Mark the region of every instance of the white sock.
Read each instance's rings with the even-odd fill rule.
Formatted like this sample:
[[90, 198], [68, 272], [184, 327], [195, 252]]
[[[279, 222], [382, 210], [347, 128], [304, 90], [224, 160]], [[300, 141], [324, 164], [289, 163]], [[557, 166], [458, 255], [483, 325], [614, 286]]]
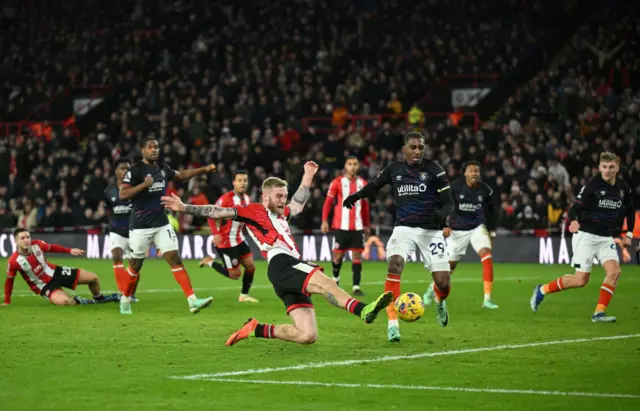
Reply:
[[333, 279], [336, 283], [340, 281], [340, 277], [333, 277]]
[[193, 294], [189, 296], [188, 295], [187, 299], [189, 303], [190, 303], [194, 302], [197, 298], [195, 294]]
[[491, 294], [484, 294], [484, 301], [490, 301], [491, 299]]
[[123, 295], [120, 297], [120, 301], [123, 302], [129, 302], [131, 301], [130, 297], [128, 297]]
[[388, 320], [388, 328], [391, 328], [396, 327], [394, 328], [399, 328], [399, 321], [397, 320]]
[[211, 268], [212, 268], [212, 263], [213, 265], [214, 260], [212, 260], [208, 262], [204, 265], [206, 265]]
[[240, 296], [243, 297], [249, 297], [249, 294], [245, 294], [241, 293]]
[[356, 285], [354, 285], [352, 289], [355, 291], [356, 290], [360, 290], [360, 286]]

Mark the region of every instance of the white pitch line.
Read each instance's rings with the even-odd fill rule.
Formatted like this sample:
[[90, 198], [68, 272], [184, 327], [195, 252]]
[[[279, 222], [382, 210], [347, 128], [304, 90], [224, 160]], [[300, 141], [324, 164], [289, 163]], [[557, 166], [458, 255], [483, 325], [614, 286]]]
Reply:
[[[182, 293], [182, 290], [178, 287], [173, 288], [161, 289], [142, 289], [136, 292], [136, 294], [157, 293], [170, 293], [177, 292]], [[240, 287], [240, 282], [236, 282], [239, 285], [233, 286], [210, 287], [204, 288], [194, 288], [195, 292], [204, 291], [221, 291], [238, 290]], [[480, 283], [483, 277], [479, 276], [475, 278], [463, 277], [451, 280], [454, 283], [471, 283], [476, 282]], [[430, 280], [403, 280], [402, 284], [426, 284], [430, 283]], [[537, 279], [534, 277], [501, 277], [501, 280], [509, 281], [513, 281], [525, 279]], [[14, 292], [12, 296], [22, 297], [31, 296], [38, 296], [31, 292]], [[262, 284], [258, 285], [253, 285], [251, 289], [273, 289], [272, 285], [268, 284]], [[360, 285], [366, 286], [373, 285], [384, 285], [385, 281], [375, 281], [373, 282], [364, 282]], [[118, 292], [117, 290], [102, 290], [106, 293], [113, 293]]]
[[640, 399], [640, 395], [631, 394], [609, 393], [583, 392], [567, 392], [557, 391], [535, 390], [502, 389], [482, 388], [450, 387], [424, 386], [417, 385], [375, 384], [339, 383], [327, 383], [312, 381], [287, 381], [265, 380], [235, 379], [212, 378], [205, 381], [251, 384], [285, 385], [306, 386], [352, 388], [391, 389], [421, 390], [481, 393], [512, 394], [538, 395], [547, 396], [597, 397], [610, 398]]
[[507, 350], [545, 346], [587, 342], [639, 338], [640, 334], [610, 336], [578, 339], [547, 341], [513, 345], [502, 345], [467, 349], [420, 353], [408, 355], [389, 356], [367, 359], [361, 359], [302, 364], [290, 366], [267, 368], [250, 369], [246, 370], [181, 376], [172, 376], [168, 378], [176, 379], [195, 380], [244, 375], [261, 374], [285, 371], [319, 368], [360, 364], [375, 363], [393, 361], [456, 355], [503, 350]]

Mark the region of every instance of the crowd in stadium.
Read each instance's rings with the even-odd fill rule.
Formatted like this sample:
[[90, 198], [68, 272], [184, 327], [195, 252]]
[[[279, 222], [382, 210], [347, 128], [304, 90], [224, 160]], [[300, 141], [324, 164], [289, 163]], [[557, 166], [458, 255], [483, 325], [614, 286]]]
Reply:
[[[46, 137], [23, 129], [0, 141], [0, 228], [98, 225], [107, 222], [103, 191], [114, 178], [113, 162], [121, 156], [137, 158], [137, 142], [148, 134], [158, 137], [164, 162], [177, 169], [215, 163], [219, 172], [168, 189], [196, 204], [211, 202], [230, 188], [231, 174], [240, 169], [250, 170], [251, 198], [257, 200], [260, 182], [267, 176], [285, 177], [296, 190], [304, 161], [313, 158], [321, 167], [307, 210], [293, 222], [298, 229], [319, 229], [323, 201], [330, 181], [340, 172], [346, 155], [354, 154], [362, 161], [361, 175], [368, 180], [398, 157], [403, 135], [408, 129], [420, 128], [430, 145], [426, 155], [442, 164], [452, 179], [457, 177], [464, 162], [478, 159], [483, 165], [483, 177], [499, 194], [501, 227], [507, 229], [558, 228], [569, 203], [587, 178], [596, 173], [599, 151], [610, 150], [621, 156], [621, 174], [636, 191], [635, 205], [640, 203], [640, 63], [635, 53], [640, 35], [638, 13], [625, 9], [602, 22], [586, 23], [552, 64], [517, 90], [498, 113], [478, 130], [445, 122], [433, 128], [407, 123], [403, 115], [437, 81], [450, 73], [505, 73], [514, 68], [529, 46], [548, 34], [535, 17], [553, 2], [533, 1], [512, 20], [488, 19], [497, 9], [522, 6], [491, 1], [463, 2], [470, 8], [456, 15], [447, 12], [452, 2], [438, 0], [430, 2], [385, 2], [383, 12], [373, 13], [346, 2], [262, 2], [264, 7], [207, 5], [203, 2], [185, 2], [183, 13], [172, 13], [172, 23], [167, 24], [161, 0], [156, 10], [141, 2], [130, 1], [87, 19], [75, 18], [55, 34], [48, 31], [46, 13], [39, 13], [43, 21], [25, 19], [15, 28], [42, 40], [24, 51], [19, 44], [6, 44], [1, 68], [15, 74], [2, 85], [0, 103], [5, 119], [20, 121], [34, 108], [55, 98], [56, 93], [75, 84], [110, 84], [120, 100], [116, 110], [87, 134], [77, 135], [71, 126]], [[383, 190], [371, 207], [373, 225], [388, 226], [394, 224], [390, 192]], [[349, 117], [375, 114], [396, 115], [361, 123], [348, 121]], [[307, 117], [330, 117], [323, 127], [301, 120]], [[34, 52], [44, 60], [44, 64], [26, 67]], [[197, 222], [181, 217], [182, 230], [191, 230]]]

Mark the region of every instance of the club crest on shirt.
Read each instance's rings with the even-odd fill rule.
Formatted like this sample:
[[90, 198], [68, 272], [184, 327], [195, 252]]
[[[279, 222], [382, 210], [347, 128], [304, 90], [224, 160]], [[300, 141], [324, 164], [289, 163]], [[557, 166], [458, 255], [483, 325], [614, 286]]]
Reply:
[[620, 190], [620, 197], [623, 198], [624, 198], [624, 190]]
[[420, 172], [419, 177], [422, 181], [425, 181], [427, 178], [428, 177], [426, 172]]
[[464, 197], [464, 194], [460, 194], [459, 197], [460, 199], [464, 199], [465, 195]]
[[604, 191], [600, 191], [601, 196], [602, 195], [605, 195], [607, 193]]
[[111, 201], [114, 202], [115, 202], [116, 198], [117, 197], [111, 197]]
[[162, 169], [161, 174], [164, 179], [166, 175], [165, 176], [165, 171], [163, 170]]
[[481, 202], [483, 201], [483, 198], [480, 194], [478, 197], [478, 201]]

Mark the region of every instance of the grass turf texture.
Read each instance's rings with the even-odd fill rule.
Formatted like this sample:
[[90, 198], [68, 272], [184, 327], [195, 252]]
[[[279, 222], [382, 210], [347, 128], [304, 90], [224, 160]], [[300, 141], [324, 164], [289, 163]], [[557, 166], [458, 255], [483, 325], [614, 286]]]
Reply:
[[[630, 394], [640, 397], [640, 337], [601, 341], [591, 338], [640, 334], [640, 267], [626, 266], [608, 313], [618, 317], [617, 324], [593, 324], [590, 320], [603, 276], [601, 267], [595, 267], [592, 281], [586, 288], [548, 296], [537, 314], [531, 313], [528, 303], [534, 284], [550, 281], [568, 270], [568, 266], [496, 264], [494, 300], [501, 307], [493, 312], [481, 308], [482, 277], [480, 264], [461, 264], [454, 275], [452, 293], [448, 301], [451, 318], [448, 328], [438, 327], [432, 305], [418, 323], [401, 323], [402, 343], [386, 342], [386, 315], [368, 327], [358, 319], [315, 296], [320, 333], [317, 344], [309, 346], [259, 339], [246, 340], [229, 349], [223, 342], [252, 315], [266, 323], [288, 323], [288, 317], [267, 281], [264, 262], [259, 263], [252, 295], [261, 300], [260, 305], [238, 304], [237, 299], [241, 285], [189, 260], [186, 264], [199, 297], [214, 295], [214, 305], [197, 315], [189, 314], [187, 303], [164, 260], [149, 260], [145, 263], [133, 316], [120, 316], [117, 304], [75, 307], [56, 307], [30, 293], [21, 279], [16, 280], [13, 303], [0, 311], [0, 410], [83, 410], [87, 407], [105, 410], [182, 410], [186, 409], [237, 410], [495, 410], [640, 409], [640, 398], [610, 398], [552, 395], [548, 393], [504, 393], [391, 388], [386, 385]], [[364, 359], [573, 339], [586, 339], [590, 341], [425, 357], [224, 377], [234, 379], [268, 381], [261, 384], [173, 378], [169, 377], [346, 360]], [[99, 274], [105, 291], [115, 289], [110, 261], [51, 258], [57, 264], [81, 267]], [[365, 302], [382, 292], [386, 268], [383, 263], [363, 263]], [[429, 279], [421, 265], [410, 264], [403, 275], [402, 291], [423, 293]], [[298, 385], [295, 381], [366, 385], [361, 387]], [[350, 263], [342, 267], [343, 288], [351, 289]], [[79, 286], [78, 294], [88, 296], [86, 286]], [[294, 381], [291, 385], [273, 384], [283, 381]]]

